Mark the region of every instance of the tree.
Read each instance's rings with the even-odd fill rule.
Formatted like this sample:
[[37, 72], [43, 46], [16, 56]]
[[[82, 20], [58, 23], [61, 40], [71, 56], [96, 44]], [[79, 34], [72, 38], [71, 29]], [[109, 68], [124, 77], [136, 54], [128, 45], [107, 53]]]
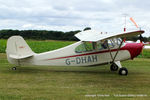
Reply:
[[89, 30], [91, 30], [91, 27], [86, 27], [84, 30], [84, 31]]

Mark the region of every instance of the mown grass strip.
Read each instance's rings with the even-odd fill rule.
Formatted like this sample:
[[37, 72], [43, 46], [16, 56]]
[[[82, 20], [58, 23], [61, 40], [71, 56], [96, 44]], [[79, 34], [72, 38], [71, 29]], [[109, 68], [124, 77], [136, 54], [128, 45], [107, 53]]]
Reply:
[[[11, 69], [14, 65], [9, 64], [7, 61], [6, 54], [0, 54], [0, 100], [102, 100], [123, 100], [149, 100], [150, 96], [150, 63], [150, 59], [144, 58], [137, 58], [133, 60], [129, 60], [124, 62], [122, 62], [122, 65], [127, 68], [129, 72], [128, 76], [122, 76], [118, 75], [118, 72], [111, 72], [109, 67], [110, 65], [101, 66], [93, 67], [66, 67], [62, 66], [58, 67], [52, 66], [29, 66], [29, 65], [18, 67], [16, 71], [11, 70]], [[128, 95], [142, 95], [146, 95], [145, 97], [129, 96]], [[127, 96], [124, 97], [116, 96], [113, 95], [127, 95]], [[99, 95], [110, 95], [109, 97], [101, 96]], [[93, 97], [91, 96], [86, 96], [88, 95], [98, 95]]]

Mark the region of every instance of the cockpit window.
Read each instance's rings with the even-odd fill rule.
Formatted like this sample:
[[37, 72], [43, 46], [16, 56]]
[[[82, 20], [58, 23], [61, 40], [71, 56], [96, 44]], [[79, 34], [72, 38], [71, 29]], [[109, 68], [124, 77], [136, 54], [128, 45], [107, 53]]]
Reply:
[[[110, 49], [115, 48], [119, 46], [121, 42], [121, 40], [119, 37], [118, 39], [114, 38], [115, 39], [104, 40], [96, 42], [82, 42], [80, 45], [75, 48], [75, 52], [78, 53], [86, 52], [93, 51], [98, 51], [105, 50], [106, 49], [107, 51], [110, 47]], [[109, 48], [108, 47], [109, 45]]]
[[108, 40], [109, 49], [110, 48], [112, 48], [116, 45], [114, 45], [112, 40]]
[[85, 52], [92, 51], [96, 49], [96, 46], [95, 42], [83, 42], [83, 43], [76, 47], [75, 52], [78, 53]]
[[108, 47], [109, 45], [109, 48], [113, 48], [114, 46], [113, 42], [111, 41], [113, 40], [106, 40], [104, 41], [99, 41], [101, 42], [97, 43], [97, 47], [99, 50], [108, 49]]
[[111, 39], [114, 44], [120, 45], [121, 41], [121, 39], [119, 38], [116, 39], [116, 38], [112, 39]]
[[84, 45], [85, 44], [80, 44], [80, 45], [76, 47], [75, 52], [77, 53], [81, 53], [86, 51], [86, 49]]
[[121, 38], [116, 39], [118, 40], [118, 45], [120, 45], [122, 40], [121, 39]]

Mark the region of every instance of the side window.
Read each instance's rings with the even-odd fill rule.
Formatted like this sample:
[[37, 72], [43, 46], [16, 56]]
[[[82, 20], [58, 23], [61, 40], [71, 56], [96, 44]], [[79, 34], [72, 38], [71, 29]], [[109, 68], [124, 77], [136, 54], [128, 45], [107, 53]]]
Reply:
[[76, 47], [75, 50], [76, 53], [79, 53], [91, 51], [93, 50], [93, 46], [91, 42], [83, 42], [83, 43]]
[[77, 53], [81, 53], [86, 51], [84, 43], [82, 44], [81, 44], [75, 48], [75, 52]]
[[97, 46], [98, 50], [102, 50], [103, 48], [101, 44], [99, 43]]
[[109, 41], [106, 40], [104, 41], [100, 41], [97, 45], [98, 50], [108, 49], [107, 48], [107, 42]]
[[86, 51], [92, 51], [93, 49], [92, 43], [90, 42], [84, 42], [85, 47]]
[[118, 39], [114, 38], [113, 40], [112, 38], [112, 42], [116, 45], [119, 46], [121, 42], [121, 39], [119, 37]]
[[120, 38], [116, 39], [118, 40], [117, 44], [120, 45], [121, 43], [121, 39]]
[[102, 41], [97, 44], [98, 51], [99, 50], [108, 49], [108, 47], [109, 45], [109, 48], [113, 48], [114, 46], [113, 42], [110, 40], [104, 40], [106, 41]]
[[108, 40], [108, 42], [109, 48], [113, 48], [114, 46], [113, 42], [111, 41], [113, 40]]
[[101, 50], [108, 49], [108, 47], [109, 45], [109, 48], [113, 48], [114, 46], [113, 41], [111, 40], [103, 40], [105, 41], [100, 41], [96, 43], [97, 42], [84, 42], [75, 48], [75, 52], [78, 53], [87, 52], [97, 50]]

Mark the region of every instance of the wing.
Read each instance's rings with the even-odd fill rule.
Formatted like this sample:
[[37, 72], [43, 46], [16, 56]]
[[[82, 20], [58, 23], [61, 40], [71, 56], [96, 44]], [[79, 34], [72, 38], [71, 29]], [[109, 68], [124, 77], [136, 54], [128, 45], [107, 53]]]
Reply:
[[74, 35], [76, 36], [76, 37], [82, 41], [90, 41], [97, 42], [98, 41], [107, 39], [111, 38], [126, 37], [131, 37], [136, 35], [140, 35], [141, 34], [145, 32], [143, 30], [128, 32], [121, 33], [117, 33], [111, 34], [113, 33], [109, 34], [105, 34], [107, 33], [103, 34], [102, 32], [99, 32], [91, 30], [87, 30], [87, 31], [80, 32]]

